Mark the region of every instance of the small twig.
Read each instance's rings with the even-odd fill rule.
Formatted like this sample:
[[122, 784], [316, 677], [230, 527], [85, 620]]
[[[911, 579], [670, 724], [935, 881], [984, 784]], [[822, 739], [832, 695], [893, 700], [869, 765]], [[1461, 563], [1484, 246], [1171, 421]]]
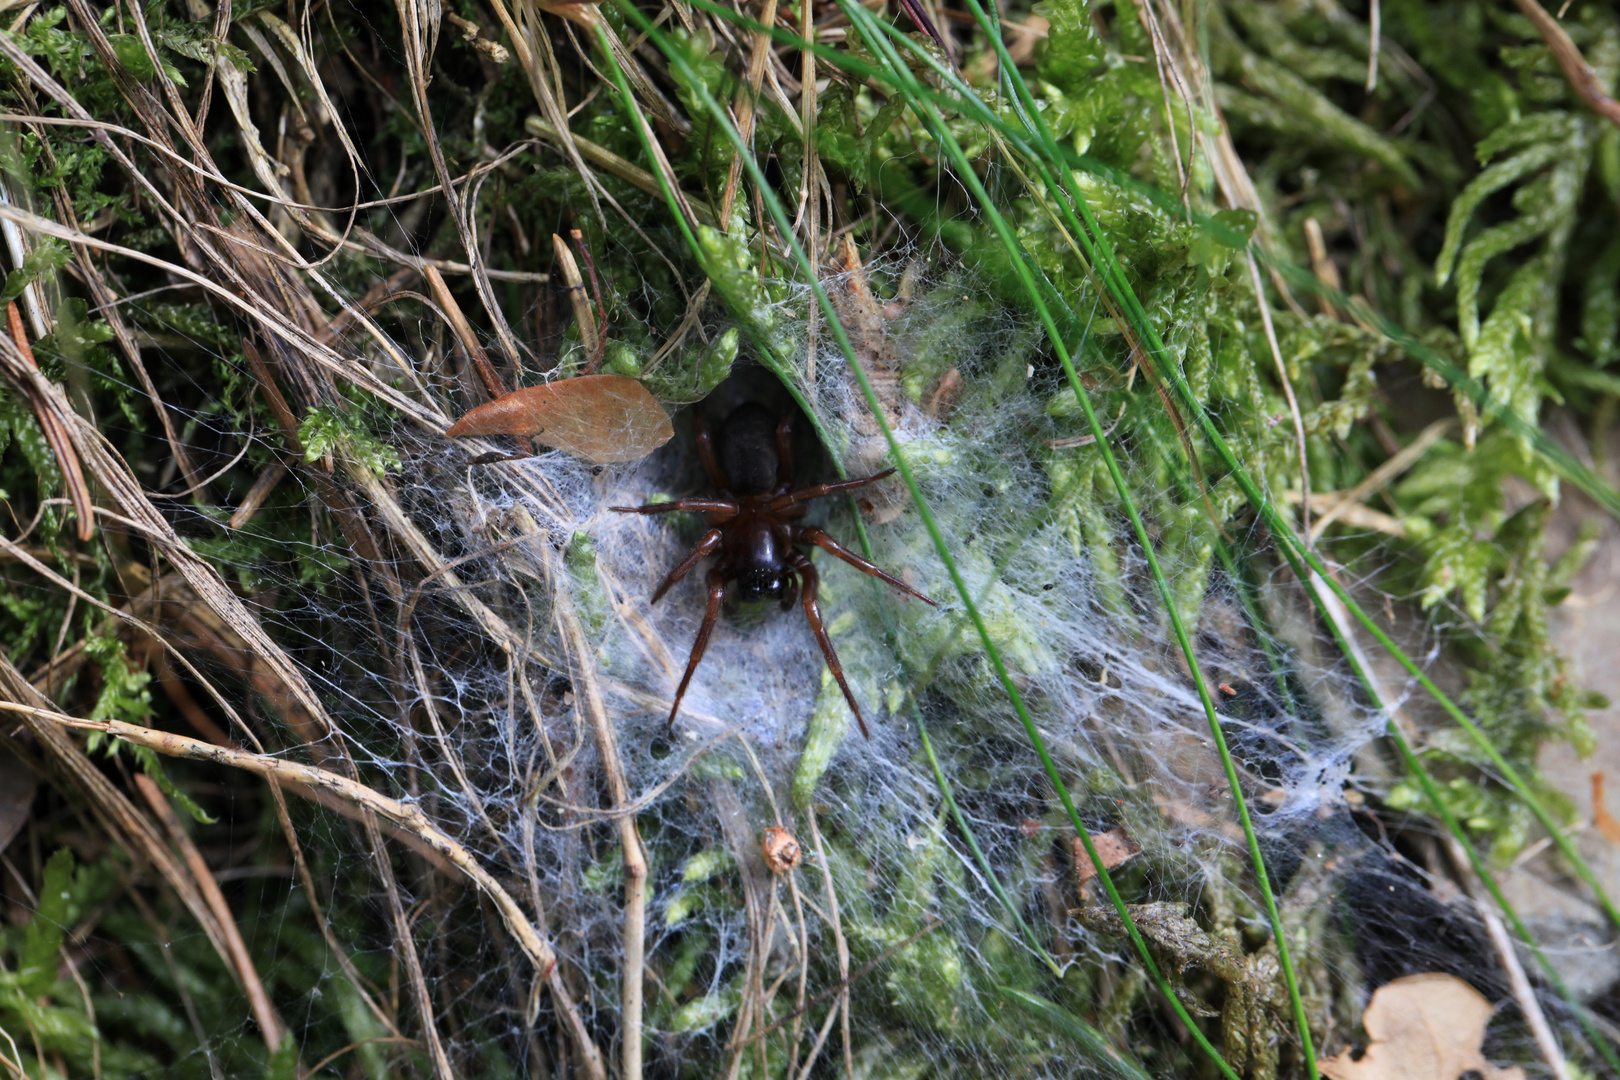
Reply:
[[507, 392], [503, 381], [495, 370], [459, 304], [450, 292], [444, 279], [437, 269], [428, 266], [423, 272], [435, 299], [449, 320], [452, 331], [473, 364], [489, 396], [494, 399], [504, 396]]
[[885, 949], [880, 954], [858, 968], [832, 986], [809, 998], [793, 1010], [777, 1018], [770, 1024], [748, 1038], [751, 1043], [767, 1037], [785, 1023], [794, 1019], [832, 996], [848, 990], [850, 986], [942, 924], [942, 920], [932, 915], [925, 924], [907, 937]]
[[251, 521], [265, 501], [288, 472], [288, 467], [279, 459], [274, 461], [259, 476], [227, 523], [227, 527], [233, 530], [241, 529]]
[[585, 351], [588, 366], [584, 373], [588, 374], [594, 365], [591, 361], [597, 356], [600, 338], [598, 327], [578, 264], [567, 244], [560, 235], [553, 234], [553, 245], [558, 270], [564, 281], [570, 303], [579, 332], [581, 346]]
[[135, 786], [152, 809], [172, 841], [179, 850], [201, 893], [217, 920], [228, 948], [228, 954], [269, 1051], [274, 1055], [285, 1036], [285, 1030], [265, 989], [239, 930], [234, 916], [206, 862], [156, 782], [142, 772], [134, 775]]
[[[653, 174], [607, 148], [571, 133], [567, 141], [559, 134], [558, 129], [538, 116], [530, 116], [525, 119], [525, 130], [538, 137], [559, 143], [571, 142], [582, 157], [607, 172], [651, 195], [662, 198], [662, 192], [657, 179]], [[676, 198], [690, 213], [692, 219], [697, 223], [716, 226], [720, 219], [716, 211], [706, 202], [690, 198], [681, 189], [675, 188]]]
[[1378, 62], [1381, 43], [1381, 0], [1370, 0], [1369, 19], [1369, 46], [1368, 71], [1365, 86], [1366, 92], [1371, 93], [1376, 89], [1378, 76]]
[[[623, 975], [621, 996], [622, 1042], [621, 1080], [641, 1080], [643, 1059], [642, 1030], [645, 969], [647, 862], [634, 815], [624, 814], [616, 819], [624, 869]], [[545, 543], [546, 571], [551, 581], [555, 620], [564, 640], [564, 651], [577, 700], [583, 705], [594, 730], [608, 792], [615, 809], [622, 809], [631, 802], [613, 727], [607, 714], [595, 668], [594, 653], [578, 620], [556, 550]]]
[[[79, 460], [68, 434], [47, 401], [35, 399], [25, 387], [19, 386], [19, 390], [29, 397], [40, 427], [57, 462], [74, 509], [77, 521], [77, 534], [80, 541], [88, 542], [93, 536], [94, 517], [91, 499]], [[27, 339], [20, 313], [14, 300], [7, 304], [7, 317], [11, 340], [24, 363], [37, 371], [38, 367]]]
[[[1055, 449], [1075, 448], [1091, 445], [1097, 441], [1097, 435], [1088, 434], [1086, 435], [1059, 439], [1045, 440], [1048, 447]], [[1127, 403], [1122, 402], [1118, 413], [1108, 428], [1101, 433], [1104, 439], [1115, 430], [1122, 419]]]
[[[854, 1074], [853, 1051], [850, 1027], [849, 991], [850, 973], [848, 943], [843, 931], [839, 906], [830, 866], [821, 834], [814, 802], [810, 801], [804, 809], [811, 831], [812, 844], [818, 858], [828, 905], [828, 922], [832, 927], [840, 979], [838, 988], [839, 1008], [835, 1011], [841, 1018], [841, 1027], [846, 1073], [852, 1078]], [[813, 1050], [800, 1075], [807, 1076], [815, 1054]], [[825, 1037], [825, 1030], [816, 1045], [816, 1051]]]
[[[770, 55], [770, 36], [762, 31], [756, 32], [748, 64], [746, 83], [738, 87], [734, 109], [738, 129], [744, 141], [752, 142], [756, 113], [756, 103], [759, 97], [767, 61]], [[721, 216], [724, 221], [730, 221], [743, 166], [741, 154], [731, 160], [721, 200]], [[777, 0], [764, 0], [759, 21], [765, 26], [772, 26], [776, 23]]]
[[[1328, 255], [1324, 236], [1320, 225], [1315, 218], [1308, 217], [1303, 223], [1313, 272], [1321, 284], [1328, 290], [1342, 292], [1342, 280], [1336, 265]], [[1338, 317], [1338, 312], [1324, 292], [1317, 297], [1318, 308], [1325, 316]]]
[[1454, 837], [1444, 836], [1443, 840], [1451, 860], [1486, 929], [1508, 980], [1514, 999], [1526, 1021], [1539, 1050], [1555, 1080], [1572, 1080], [1568, 1065], [1554, 1035], [1519, 958], [1517, 949], [1501, 919], [1491, 904], [1477, 893], [1477, 879], [1466, 851]]
[[1593, 68], [1587, 63], [1577, 47], [1557, 20], [1546, 12], [1536, 0], [1514, 0], [1520, 10], [1532, 23], [1553, 54], [1569, 85], [1587, 106], [1614, 124], [1620, 127], [1620, 104], [1606, 92]]
[[569, 233], [586, 265], [596, 306], [597, 347], [592, 351], [583, 374], [593, 374], [601, 361], [605, 351], [607, 323], [604, 300], [593, 258], [584, 242], [581, 230], [573, 229]]
[[[1319, 517], [1312, 527], [1311, 540], [1317, 539], [1330, 524], [1351, 509], [1382, 489], [1412, 466], [1455, 423], [1455, 418], [1447, 417], [1430, 424], [1414, 440], [1375, 469], [1348, 491]], [[1317, 501], [1314, 495], [1310, 502]]]

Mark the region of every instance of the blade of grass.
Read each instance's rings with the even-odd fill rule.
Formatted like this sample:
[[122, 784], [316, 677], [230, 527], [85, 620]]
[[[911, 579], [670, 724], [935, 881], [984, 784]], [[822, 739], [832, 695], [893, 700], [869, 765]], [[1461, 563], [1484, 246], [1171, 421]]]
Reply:
[[949, 782], [945, 776], [935, 752], [920, 710], [913, 699], [914, 720], [925, 755], [929, 762], [946, 805], [986, 878], [989, 887], [1045, 964], [1053, 974], [1061, 977], [1062, 969], [1040, 944], [1018, 906], [1013, 903], [990, 866], [989, 862], [956, 802]]
[[1592, 1045], [1616, 1073], [1620, 1073], [1620, 1056], [1592, 1023], [1586, 1008], [1575, 998], [1502, 891], [1489, 867], [1444, 799], [1430, 772], [1394, 720], [1377, 684], [1363, 662], [1361, 651], [1350, 638], [1348, 629], [1326, 600], [1317, 593], [1321, 576], [1307, 571], [1295, 552], [1284, 548], [1284, 554], [1300, 580], [1306, 583], [1339, 648], [1375, 710], [1389, 717], [1386, 733], [1408, 771], [1417, 781], [1431, 807], [1464, 852], [1472, 869], [1521, 940], [1533, 955], [1548, 980], [1576, 1017]]
[[[1015, 89], [1005, 97], [1021, 128], [993, 112], [959, 75], [909, 39], [898, 39], [955, 91], [952, 95], [920, 83], [915, 93], [938, 106], [963, 110], [998, 133], [1011, 149], [1035, 162], [1051, 190], [1068, 189], [1049, 169], [1078, 171], [1093, 175], [1187, 221], [1225, 246], [1242, 250], [1247, 238], [1212, 215], [1185, 207], [1178, 199], [1112, 166], [1051, 141], [1038, 153], [1024, 136], [1039, 138], [1039, 112], [1027, 90], [1017, 92], [1023, 81], [994, 28], [992, 17], [981, 12], [979, 16], [1000, 59], [1002, 78]], [[1386, 317], [1358, 306], [1357, 310], [1373, 328], [1468, 395], [1483, 416], [1496, 418], [1513, 429], [1563, 478], [1571, 482], [1620, 520], [1620, 493], [1551, 440], [1545, 433], [1504, 407], [1478, 381]], [[734, 10], [719, 7], [710, 0], [688, 0], [693, 7], [756, 32], [767, 32], [782, 44], [812, 52], [847, 71], [892, 89], [895, 82], [886, 69], [780, 28], [768, 27]], [[1263, 250], [1255, 250], [1262, 264], [1287, 278], [1291, 286], [1344, 307], [1349, 303], [1341, 292], [1321, 283], [1311, 271]]]
[[[994, 205], [946, 124], [930, 103], [923, 102], [920, 112], [955, 164], [959, 180], [969, 189], [979, 210], [1003, 244], [1050, 339], [1071, 388], [1082, 409], [1118, 495], [1135, 532], [1195, 686], [1222, 766], [1270, 923], [1300, 1040], [1306, 1075], [1315, 1075], [1315, 1054], [1305, 1010], [1280, 913], [1248, 806], [1214, 703], [1170, 585], [1157, 558], [1153, 542], [1108, 441], [1106, 432], [1081, 384], [1068, 349], [1031, 274], [1016, 236]], [[843, 1], [841, 7], [875, 52], [889, 57], [891, 70], [902, 88], [913, 77], [878, 28], [878, 21], [864, 9]], [[1102, 867], [1088, 843], [1088, 853]]]
[[1235, 1074], [1178, 999], [1151, 954], [1091, 840], [1059, 772], [1013, 680], [922, 493], [907, 458], [884, 417], [881, 404], [815, 271], [793, 233], [784, 208], [733, 126], [728, 115], [697, 78], [679, 51], [669, 47], [661, 31], [629, 4], [621, 3], [620, 10], [639, 27], [674, 67], [680, 70], [735, 151], [744, 155], [744, 165], [759, 190], [768, 211], [806, 275], [819, 306], [889, 446], [891, 455], [957, 592], [969, 614], [995, 672], [1026, 731], [1104, 885], [1138, 953], [1168, 1004], [1223, 1075], [1238, 1080]]
[[[1080, 190], [1059, 178], [1056, 186], [1069, 197], [1056, 203], [1084, 247], [1093, 270], [1100, 273], [1109, 296], [1113, 298], [1145, 344], [1149, 358], [1189, 412], [1234, 479], [1274, 535], [1294, 549], [1386, 651], [1404, 667], [1466, 733], [1538, 819], [1583, 882], [1591, 888], [1610, 920], [1620, 928], [1620, 913], [1587, 864], [1517, 769], [1501, 755], [1475, 723], [1392, 641], [1328, 571], [1320, 556], [1301, 540], [1245, 468], [1191, 388], [1135, 294], [1107, 239]], [[1047, 160], [1060, 160], [1062, 156], [1019, 72], [1011, 72], [1014, 87], [1027, 102], [1038, 140], [1048, 151]], [[988, 21], [978, 0], [964, 0], [984, 27]], [[1050, 184], [1051, 172], [1037, 159]], [[994, 40], [998, 53], [1005, 54], [1005, 47]], [[1258, 245], [1250, 249], [1264, 259]], [[1452, 368], [1460, 380], [1469, 378]], [[1509, 412], [1502, 419], [1515, 419]]]
[[1096, 1029], [1049, 1000], [1016, 988], [1002, 986], [997, 989], [1010, 1001], [1057, 1032], [1084, 1046], [1094, 1055], [1109, 1061], [1127, 1080], [1149, 1080], [1149, 1076], [1137, 1062], [1123, 1055]]
[[[1369, 323], [1421, 362], [1437, 371], [1454, 385], [1462, 387], [1479, 405], [1483, 414], [1496, 416], [1509, 424], [1552, 464], [1556, 471], [1592, 496], [1613, 514], [1620, 518], [1620, 495], [1555, 446], [1537, 429], [1496, 405], [1482, 386], [1444, 358], [1423, 346], [1402, 329], [1376, 313], [1368, 313]], [[1475, 868], [1509, 918], [1517, 934], [1533, 951], [1568, 1001], [1568, 995], [1520, 920], [1505, 901], [1456, 821], [1439, 801], [1439, 795], [1426, 769], [1397, 730], [1392, 729], [1391, 736], [1448, 827], [1463, 843]], [[1177, 382], [1177, 391], [1191, 408], [1206, 436], [1213, 436], [1212, 441], [1231, 470], [1250, 482], [1242, 485], [1246, 495], [1267, 520], [1275, 535], [1292, 537], [1291, 530], [1243, 471], [1242, 467], [1185, 385]], [[877, 78], [882, 83], [889, 83], [888, 73], [817, 43], [801, 41], [796, 34], [760, 26], [747, 17], [712, 4], [707, 0], [690, 0], [695, 7], [754, 29], [764, 29], [784, 43], [808, 49], [848, 70], [858, 70], [861, 74]], [[1435, 687], [1396, 646], [1373, 625], [1366, 613], [1338, 588], [1331, 578], [1324, 578], [1341, 594], [1338, 598], [1380, 641], [1380, 645], [1393, 654], [1479, 743], [1480, 735], [1446, 696]], [[1169, 205], [1167, 197], [1151, 187], [1106, 166], [1053, 144], [1047, 132], [1046, 150], [1055, 152], [1055, 159], [1060, 166], [1083, 170]], [[1522, 796], [1529, 795], [1529, 803], [1564, 855], [1571, 861], [1588, 885], [1594, 887], [1611, 919], [1615, 918], [1614, 907], [1592, 877], [1590, 870], [1556, 827], [1551, 827], [1544, 810], [1511, 766], [1503, 770], [1511, 786]], [[1039, 164], [1048, 164], [1025, 143], [1016, 129], [991, 112], [969, 90], [959, 100], [924, 88], [921, 97], [954, 106], [966, 104], [983, 120], [1008, 139], [1013, 148]], [[1039, 117], [1026, 89], [991, 24], [991, 38], [1002, 61], [1000, 74], [1005, 85], [1016, 86], [1009, 100], [1027, 132], [1032, 131], [1039, 120], [1031, 121], [1031, 113]], [[1311, 275], [1287, 262], [1260, 252], [1259, 256], [1272, 268], [1284, 273], [1299, 287], [1344, 302], [1336, 291], [1325, 287]], [[1228, 231], [1205, 215], [1195, 213], [1194, 223], [1218, 234]], [[1596, 1039], [1583, 1014], [1583, 1025], [1607, 1060], [1613, 1063], [1613, 1053], [1601, 1039]], [[1132, 321], [1140, 327], [1147, 324], [1138, 304], [1136, 308]], [[1162, 341], [1154, 351], [1156, 363], [1162, 365], [1164, 352]], [[983, 24], [988, 21], [976, 3], [969, 1]], [[1051, 182], [1051, 173], [1042, 168], [1043, 178]], [[1068, 184], [1060, 183], [1056, 187], [1068, 193]], [[1157, 338], [1148, 325], [1150, 340]], [[1089, 219], [1089, 215], [1082, 203], [1082, 213]], [[950, 78], [954, 73], [946, 71], [941, 73]], [[1074, 219], [1065, 213], [1071, 225]]]

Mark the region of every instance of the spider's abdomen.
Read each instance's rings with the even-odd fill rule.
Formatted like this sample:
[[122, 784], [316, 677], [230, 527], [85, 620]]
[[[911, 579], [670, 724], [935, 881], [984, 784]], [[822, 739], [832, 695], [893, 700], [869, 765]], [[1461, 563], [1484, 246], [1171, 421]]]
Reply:
[[721, 427], [718, 440], [719, 463], [735, 494], [740, 495], [762, 493], [772, 490], [778, 482], [778, 461], [775, 444], [776, 419], [761, 405], [751, 403], [740, 406], [731, 412]]

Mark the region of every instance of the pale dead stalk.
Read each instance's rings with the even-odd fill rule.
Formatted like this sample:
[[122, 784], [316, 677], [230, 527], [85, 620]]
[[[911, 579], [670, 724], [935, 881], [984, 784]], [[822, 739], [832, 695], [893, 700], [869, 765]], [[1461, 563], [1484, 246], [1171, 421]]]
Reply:
[[[149, 821], [87, 756], [82, 748], [55, 722], [61, 714], [40, 706], [51, 705], [0, 652], [0, 690], [12, 700], [0, 702], [0, 709], [23, 714], [25, 725], [39, 741], [44, 752], [60, 765], [71, 783], [79, 789], [110, 835], [122, 839], [122, 846], [133, 855], [147, 859], [188, 910], [223, 961], [229, 966], [229, 956], [223, 933], [192, 878]], [[25, 700], [37, 703], [31, 706], [21, 703]]]
[[[79, 461], [62, 421], [44, 401], [31, 401], [35, 416], [56, 461], [75, 512], [79, 541], [88, 542], [93, 536], [94, 517], [92, 500]], [[21, 360], [36, 371], [38, 367], [26, 337], [20, 313], [14, 300], [6, 306], [9, 333]]]
[[[840, 1016], [846, 1074], [853, 1079], [854, 1069], [849, 1003], [850, 959], [848, 944], [843, 932], [838, 901], [813, 800], [805, 808], [805, 815], [810, 827], [813, 847], [817, 854], [828, 905], [828, 921], [833, 931], [840, 983], [837, 1008], [828, 1015], [829, 1025], [833, 1015]], [[826, 1035], [824, 1028], [800, 1072], [801, 1079], [807, 1077]]]
[[[492, 400], [502, 397], [507, 391], [503, 381], [490, 362], [470, 323], [439, 272], [433, 268], [426, 268], [423, 274], [458, 343], [477, 372], [486, 392]], [[533, 443], [525, 438], [520, 440], [532, 453]]]
[[414, 935], [392, 867], [387, 864], [386, 846], [375, 814], [363, 809], [363, 824], [373, 855], [381, 865], [379, 875], [384, 885], [394, 926], [393, 933], [396, 951], [403, 954], [407, 979], [415, 995], [421, 1026], [437, 1080], [454, 1080], [455, 1075], [437, 1027], [432, 995], [426, 981]]
[[404, 828], [441, 855], [487, 895], [541, 978], [545, 979], [577, 1039], [593, 1080], [607, 1080], [599, 1058], [583, 1048], [594, 1049], [572, 996], [556, 974], [557, 958], [549, 943], [541, 937], [510, 893], [458, 842], [433, 823], [418, 807], [385, 796], [364, 784], [334, 772], [285, 759], [214, 745], [197, 739], [114, 720], [91, 721], [49, 709], [0, 700], [0, 709], [50, 721], [59, 726], [99, 731], [172, 757], [208, 762], [251, 772], [269, 779], [286, 780], [328, 793]]
[[1311, 536], [1313, 540], [1319, 538], [1327, 526], [1358, 504], [1385, 488], [1391, 481], [1405, 472], [1455, 423], [1455, 418], [1448, 417], [1431, 423], [1411, 442], [1375, 469], [1322, 513], [1313, 526]]
[[[755, 33], [747, 71], [747, 83], [739, 88], [734, 109], [737, 128], [743, 142], [748, 144], [752, 140], [757, 102], [767, 62], [771, 52], [771, 39], [768, 33], [761, 31]], [[730, 221], [743, 166], [741, 153], [732, 157], [721, 202], [721, 217], [723, 221]], [[775, 25], [778, 0], [764, 0], [759, 21], [768, 28]]]
[[143, 773], [135, 773], [135, 786], [151, 808], [177, 848], [222, 931], [230, 960], [270, 1053], [275, 1053], [286, 1035], [286, 1031], [264, 987], [238, 928], [235, 917], [204, 858], [184, 828], [164, 793], [152, 779]]
[[1378, 75], [1378, 62], [1381, 45], [1381, 0], [1370, 0], [1368, 25], [1369, 45], [1368, 68], [1365, 89], [1369, 94], [1376, 90]]
[[1515, 1001], [1525, 1019], [1540, 1052], [1555, 1080], [1571, 1080], [1571, 1071], [1522, 964], [1517, 949], [1502, 920], [1488, 899], [1479, 895], [1479, 884], [1467, 855], [1455, 837], [1443, 837], [1452, 862], [1485, 927], [1505, 973]]
[[1302, 530], [1313, 541], [1316, 534], [1311, 531], [1309, 494], [1312, 489], [1309, 470], [1306, 436], [1301, 412], [1281, 352], [1256, 256], [1251, 250], [1248, 254], [1249, 268], [1265, 335], [1289, 409], [1294, 427], [1301, 480], [1301, 498]]
[[456, 191], [431, 114], [427, 89], [429, 56], [436, 41], [438, 5], [427, 0], [395, 0], [400, 15], [406, 64], [421, 131], [427, 145], [430, 158], [442, 188], [442, 192], [466, 254], [476, 288], [507, 363], [517, 367], [520, 361], [519, 348], [482, 264], [482, 260], [469, 219], [476, 206], [464, 203]]
[[[621, 1080], [641, 1080], [643, 1067], [643, 1029], [647, 879], [647, 861], [633, 813], [620, 813], [615, 819], [624, 864], [623, 971], [621, 998], [622, 1034]], [[613, 725], [609, 721], [595, 667], [594, 652], [586, 638], [574, 608], [567, 577], [552, 546], [543, 542], [535, 545], [543, 552], [545, 572], [550, 581], [555, 615], [577, 701], [583, 704], [595, 735], [607, 789], [615, 810], [623, 810], [631, 804]]]

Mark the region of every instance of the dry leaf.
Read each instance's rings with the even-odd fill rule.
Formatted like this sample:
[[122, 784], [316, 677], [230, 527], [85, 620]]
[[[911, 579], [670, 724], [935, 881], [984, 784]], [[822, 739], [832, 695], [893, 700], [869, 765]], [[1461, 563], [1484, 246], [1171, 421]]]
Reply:
[[1468, 983], [1451, 975], [1431, 973], [1399, 978], [1377, 989], [1362, 1018], [1370, 1043], [1360, 1060], [1352, 1060], [1350, 1049], [1318, 1063], [1321, 1074], [1331, 1080], [1457, 1080], [1463, 1073], [1475, 1072], [1485, 1080], [1525, 1080], [1522, 1068], [1498, 1068], [1486, 1060], [1480, 1050], [1494, 1006]]
[[37, 788], [37, 778], [23, 761], [4, 746], [0, 744], [0, 852], [5, 849], [27, 821]]
[[[1105, 832], [1094, 834], [1090, 836], [1104, 867], [1109, 870], [1113, 870], [1141, 851], [1141, 846], [1131, 839], [1122, 825]], [[1072, 841], [1076, 876], [1080, 886], [1083, 890], [1087, 883], [1098, 875], [1095, 867], [1078, 837]]]
[[532, 436], [543, 443], [595, 463], [627, 462], [643, 458], [673, 437], [673, 428], [665, 411], [638, 380], [618, 375], [599, 374], [583, 376], [520, 389], [471, 410], [445, 432], [452, 437], [499, 435]]

